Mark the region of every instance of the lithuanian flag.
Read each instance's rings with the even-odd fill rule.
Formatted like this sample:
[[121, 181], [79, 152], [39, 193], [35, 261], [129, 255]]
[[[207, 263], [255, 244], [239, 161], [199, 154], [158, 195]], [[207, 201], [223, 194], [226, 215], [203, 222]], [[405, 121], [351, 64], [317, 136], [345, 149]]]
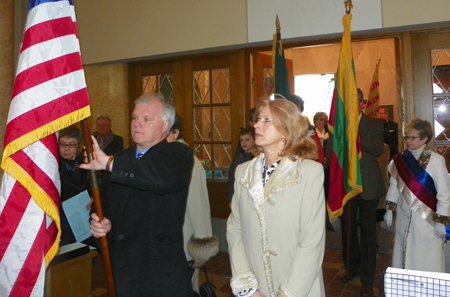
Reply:
[[281, 29], [279, 20], [277, 14], [276, 19], [276, 27], [277, 33], [273, 35], [272, 56], [272, 65], [274, 73], [275, 82], [275, 86], [274, 93], [283, 95], [287, 100], [290, 100], [290, 94], [287, 70], [285, 58], [284, 51], [281, 38]]
[[367, 108], [366, 106], [365, 114], [370, 116], [372, 117], [379, 118], [379, 114], [378, 109], [380, 104], [379, 85], [380, 87], [379, 78], [379, 68], [381, 59], [379, 59], [377, 64], [376, 65], [372, 80], [372, 82], [370, 86], [370, 91], [368, 99]]
[[351, 21], [352, 15], [349, 13], [343, 16], [343, 22], [344, 28], [340, 51], [338, 68], [335, 78], [335, 85], [329, 119], [329, 129], [333, 136], [333, 144], [330, 163], [329, 184], [328, 210], [330, 218], [336, 218], [342, 214], [345, 203], [358, 194], [362, 192], [362, 181], [360, 167], [360, 156], [361, 149], [359, 143], [358, 133], [359, 117], [359, 104], [356, 85], [354, 64], [353, 60], [351, 42]]

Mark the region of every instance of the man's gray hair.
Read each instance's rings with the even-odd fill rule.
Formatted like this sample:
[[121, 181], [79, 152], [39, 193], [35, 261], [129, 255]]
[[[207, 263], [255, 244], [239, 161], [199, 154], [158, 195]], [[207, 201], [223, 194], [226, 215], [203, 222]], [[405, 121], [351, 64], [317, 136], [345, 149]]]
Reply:
[[96, 119], [96, 122], [97, 124], [99, 120], [107, 120], [111, 126], [112, 123], [112, 121], [108, 116], [102, 115], [101, 115]]
[[159, 101], [163, 106], [163, 118], [162, 116], [163, 121], [168, 121], [169, 123], [169, 128], [167, 132], [168, 135], [170, 131], [170, 129], [175, 121], [176, 111], [173, 103], [171, 99], [167, 99], [160, 93], [145, 93], [139, 97], [135, 100], [134, 104], [147, 104], [155, 100]]

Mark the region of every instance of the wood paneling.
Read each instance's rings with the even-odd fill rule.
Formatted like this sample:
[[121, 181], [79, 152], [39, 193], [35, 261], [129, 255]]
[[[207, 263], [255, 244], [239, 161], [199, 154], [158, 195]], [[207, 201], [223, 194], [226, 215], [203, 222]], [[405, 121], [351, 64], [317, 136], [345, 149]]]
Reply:
[[[130, 67], [130, 111], [134, 106], [133, 102], [142, 92], [142, 76], [159, 74], [164, 73], [173, 73], [173, 79], [174, 103], [177, 111], [183, 119], [184, 138], [193, 150], [194, 149], [193, 102], [193, 71], [222, 68], [229, 68], [230, 72], [230, 105], [231, 137], [232, 153], [234, 153], [239, 140], [239, 127], [246, 127], [248, 112], [252, 105], [250, 97], [250, 78], [249, 53], [244, 50], [221, 52], [214, 55], [197, 55], [180, 59], [169, 59], [152, 63], [153, 62], [133, 63]], [[229, 214], [227, 186], [226, 181], [208, 181], [208, 190], [212, 216], [218, 218], [227, 218]]]

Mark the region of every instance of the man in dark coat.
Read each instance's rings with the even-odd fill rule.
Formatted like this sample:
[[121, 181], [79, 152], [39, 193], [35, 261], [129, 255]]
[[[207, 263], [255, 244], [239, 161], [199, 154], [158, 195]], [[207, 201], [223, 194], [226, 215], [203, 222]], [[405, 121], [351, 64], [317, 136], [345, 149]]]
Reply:
[[168, 143], [166, 138], [174, 121], [175, 115], [175, 108], [159, 94], [144, 94], [136, 100], [131, 123], [131, 135], [136, 146], [120, 152], [114, 156], [109, 156], [103, 153], [93, 137], [95, 160], [80, 166], [85, 169], [106, 170], [102, 183], [105, 219], [99, 223], [98, 215], [92, 214], [91, 231], [95, 237], [105, 236], [109, 231], [109, 245], [117, 293], [118, 296], [192, 296], [192, 287], [183, 245], [183, 223], [193, 163], [193, 155], [188, 146], [178, 142]]
[[[373, 296], [373, 285], [375, 274], [377, 250], [376, 219], [376, 210], [380, 197], [386, 194], [386, 191], [377, 161], [377, 157], [383, 153], [383, 136], [384, 126], [381, 120], [367, 116], [362, 112], [364, 101], [364, 97], [362, 91], [358, 89], [358, 97], [360, 105], [360, 118], [358, 132], [360, 140], [362, 155], [360, 162], [363, 190], [361, 194], [357, 195], [348, 203], [344, 206], [343, 214], [340, 217], [341, 220], [343, 260], [345, 266], [348, 271], [341, 276], [341, 282], [346, 283], [350, 282], [355, 276], [360, 275], [361, 285], [360, 296]], [[348, 225], [351, 224], [350, 267], [347, 266], [347, 251]], [[331, 136], [327, 143], [327, 160], [330, 160], [333, 143], [333, 136]], [[349, 203], [351, 206], [351, 221], [348, 220]], [[358, 224], [360, 228], [360, 237], [358, 231]], [[329, 189], [331, 195], [333, 189]]]
[[379, 110], [379, 115], [380, 119], [382, 119], [384, 123], [384, 142], [389, 145], [390, 153], [390, 161], [398, 152], [398, 125], [397, 123], [390, 120], [389, 119], [389, 112], [388, 108], [384, 107], [380, 107]]
[[110, 155], [123, 150], [123, 139], [121, 136], [114, 134], [112, 130], [111, 131], [112, 126], [112, 122], [110, 118], [106, 116], [99, 116], [96, 120], [97, 131], [92, 134], [96, 139], [99, 145], [99, 147], [103, 150], [106, 155]]

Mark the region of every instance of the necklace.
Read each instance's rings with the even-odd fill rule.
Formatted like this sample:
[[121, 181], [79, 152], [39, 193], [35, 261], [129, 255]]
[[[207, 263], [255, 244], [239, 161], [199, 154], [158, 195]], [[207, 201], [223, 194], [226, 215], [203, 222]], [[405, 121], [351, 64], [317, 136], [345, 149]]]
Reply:
[[79, 163], [78, 165], [78, 161], [75, 161], [73, 165], [74, 166], [69, 165], [67, 162], [63, 161], [62, 162], [63, 164], [66, 169], [72, 172], [73, 172], [78, 169]]

